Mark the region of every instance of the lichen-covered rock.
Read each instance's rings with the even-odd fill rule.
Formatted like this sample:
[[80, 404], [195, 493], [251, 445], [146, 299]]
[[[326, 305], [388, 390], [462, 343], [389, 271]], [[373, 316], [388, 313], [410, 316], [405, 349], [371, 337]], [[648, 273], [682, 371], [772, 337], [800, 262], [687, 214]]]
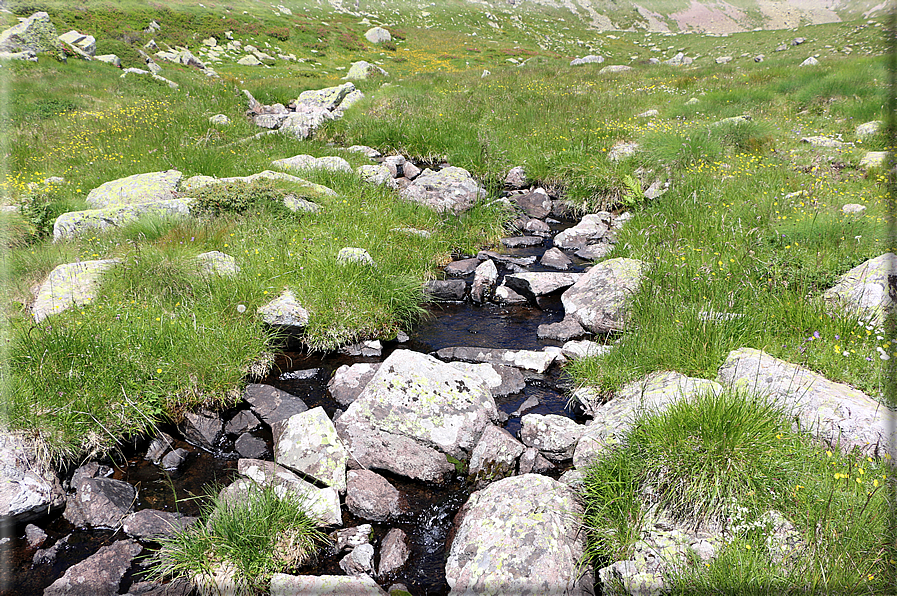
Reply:
[[366, 182], [371, 184], [384, 185], [391, 187], [394, 185], [393, 180], [388, 168], [381, 164], [374, 164], [370, 165], [363, 165], [356, 169], [356, 173]]
[[348, 151], [360, 153], [371, 159], [375, 159], [381, 156], [381, 152], [376, 149], [375, 148], [363, 145], [353, 145], [345, 149]]
[[889, 153], [888, 151], [871, 151], [866, 153], [858, 165], [859, 168], [874, 169], [885, 169], [888, 167]]
[[65, 497], [61, 484], [49, 463], [40, 459], [34, 446], [26, 438], [4, 431], [0, 431], [0, 525], [13, 524], [37, 519], [64, 505]]
[[47, 51], [64, 58], [63, 48], [58, 38], [57, 31], [46, 12], [38, 12], [20, 21], [20, 23], [0, 33], [0, 52], [17, 53], [24, 52], [37, 53]]
[[54, 240], [77, 237], [89, 233], [93, 234], [133, 222], [146, 215], [185, 217], [190, 215], [190, 209], [193, 199], [185, 198], [115, 206], [103, 208], [69, 212], [61, 214], [54, 223], [53, 232]]
[[868, 455], [881, 455], [889, 453], [893, 461], [897, 460], [897, 444], [891, 420], [895, 414], [889, 408], [862, 392], [844, 384], [831, 381], [820, 375], [802, 367], [773, 357], [759, 350], [747, 348], [730, 351], [725, 363], [719, 368], [718, 378], [721, 383], [738, 387], [770, 397], [798, 416], [802, 428], [816, 435], [833, 446], [838, 445], [846, 453], [855, 448]]
[[799, 66], [803, 67], [806, 66], [814, 66], [819, 65], [819, 61], [814, 57], [810, 56], [802, 62]]
[[138, 174], [107, 182], [89, 192], [86, 201], [95, 208], [99, 209], [103, 208], [154, 202], [167, 201], [177, 198], [178, 186], [182, 178], [181, 172], [174, 170]]
[[142, 550], [142, 546], [134, 540], [122, 540], [100, 548], [97, 552], [83, 561], [67, 569], [64, 575], [44, 590], [44, 596], [116, 596], [119, 592], [119, 586], [132, 561]]
[[349, 93], [356, 90], [355, 86], [350, 81], [341, 85], [317, 90], [308, 90], [301, 93], [295, 103], [309, 106], [323, 108], [329, 111], [335, 110]]
[[378, 26], [370, 29], [365, 33], [365, 38], [372, 43], [382, 43], [391, 41], [392, 37], [389, 31], [384, 28]]
[[258, 312], [264, 322], [269, 325], [297, 329], [303, 328], [307, 325], [309, 317], [307, 310], [302, 307], [296, 299], [291, 290], [286, 289], [282, 294], [267, 304], [259, 308]]
[[380, 67], [365, 61], [359, 61], [353, 63], [344, 79], [351, 80], [361, 80], [366, 79], [372, 76], [387, 76], [388, 74], [385, 70]]
[[239, 479], [221, 491], [220, 497], [228, 503], [232, 499], [244, 500], [249, 496], [251, 488], [255, 486], [272, 486], [277, 494], [282, 497], [287, 494], [292, 494], [303, 500], [307, 512], [320, 526], [333, 525], [341, 525], [342, 521], [338, 490], [332, 487], [318, 488], [302, 479], [287, 469], [272, 462], [252, 459], [239, 459], [237, 472], [248, 479]]
[[838, 284], [826, 291], [823, 295], [824, 300], [834, 309], [843, 309], [878, 327], [883, 326], [886, 314], [892, 310], [897, 297], [894, 293], [897, 292], [897, 256], [893, 253], [885, 253], [853, 268], [841, 277]]
[[628, 142], [620, 141], [613, 145], [607, 155], [608, 160], [616, 162], [633, 155], [639, 150], [639, 144], [635, 142]]
[[453, 366], [469, 374], [478, 376], [485, 381], [494, 397], [509, 395], [520, 391], [525, 388], [525, 380], [523, 374], [516, 368], [497, 364], [456, 362], [449, 363]]
[[487, 425], [471, 455], [468, 471], [469, 475], [479, 483], [484, 484], [515, 474], [517, 459], [525, 450], [525, 446], [518, 441], [507, 431], [494, 425]]
[[544, 373], [556, 359], [556, 355], [543, 351], [496, 349], [473, 347], [450, 347], [437, 350], [437, 357], [446, 360], [459, 360], [469, 362], [483, 362], [502, 365], [531, 370], [540, 374]]
[[634, 259], [618, 258], [605, 261], [594, 266], [571, 287], [563, 293], [561, 299], [567, 316], [572, 316], [586, 329], [594, 333], [620, 332], [626, 329], [628, 318], [628, 305], [631, 298], [639, 288], [646, 271], [646, 263]]
[[486, 191], [472, 178], [467, 170], [457, 167], [451, 166], [436, 172], [426, 169], [408, 186], [400, 192], [401, 196], [406, 199], [432, 208], [438, 212], [450, 211], [456, 214], [466, 211], [472, 207], [476, 201], [486, 196]]
[[603, 214], [587, 214], [574, 226], [558, 233], [553, 241], [555, 246], [562, 249], [581, 249], [591, 242], [596, 242], [602, 238], [607, 234], [609, 228], [610, 218]]
[[586, 428], [567, 417], [551, 414], [546, 415], [534, 414], [527, 414], [522, 417], [520, 435], [521, 440], [524, 445], [538, 449], [542, 455], [551, 461], [560, 462], [572, 459], [575, 447]]
[[836, 139], [824, 136], [811, 136], [802, 138], [801, 142], [809, 144], [815, 147], [834, 148], [838, 148], [844, 145], [844, 143]]
[[70, 48], [76, 53], [89, 60], [95, 55], [96, 47], [96, 41], [93, 36], [82, 34], [75, 30], [72, 30], [58, 37], [61, 43]]
[[576, 390], [573, 395], [594, 419], [586, 425], [582, 436], [577, 444], [574, 455], [574, 465], [578, 468], [584, 468], [600, 453], [608, 447], [618, 444], [628, 432], [637, 416], [644, 412], [660, 411], [677, 401], [691, 397], [699, 393], [708, 392], [718, 393], [722, 388], [720, 384], [709, 380], [689, 377], [673, 371], [651, 373], [641, 380], [626, 384], [613, 399], [603, 404], [595, 388], [586, 387]]
[[383, 469], [412, 478], [429, 481], [443, 481], [456, 469], [446, 456], [465, 461], [486, 424], [498, 418], [497, 407], [485, 383], [481, 378], [471, 376], [430, 356], [406, 350], [396, 350], [387, 358], [359, 396], [336, 421], [337, 431], [353, 458], [365, 468]]
[[274, 180], [292, 183], [300, 187], [303, 193], [309, 193], [313, 196], [316, 195], [332, 197], [338, 196], [336, 192], [329, 188], [289, 174], [267, 170], [249, 176], [217, 178], [209, 176], [196, 175], [186, 180], [181, 186], [183, 192], [190, 192], [209, 185], [242, 182], [249, 184], [260, 179]]
[[599, 356], [605, 354], [612, 349], [612, 346], [600, 344], [596, 342], [587, 340], [579, 341], [568, 341], [563, 345], [562, 350], [563, 355], [569, 358], [579, 358]]
[[321, 576], [307, 575], [297, 576], [275, 573], [271, 577], [270, 592], [271, 596], [295, 596], [300, 595], [331, 596], [387, 596], [385, 591], [380, 588], [372, 578], [366, 575], [347, 576], [337, 575], [325, 575]]
[[855, 132], [858, 138], [865, 139], [873, 136], [884, 128], [884, 121], [875, 120], [858, 125]]
[[237, 64], [245, 66], [261, 66], [262, 62], [258, 58], [252, 54], [246, 54], [237, 61]]
[[337, 257], [337, 262], [344, 264], [354, 263], [366, 266], [375, 266], [375, 262], [369, 253], [364, 249], [356, 247], [345, 247], [339, 250]]
[[288, 158], [272, 161], [271, 165], [278, 168], [283, 169], [303, 170], [304, 169], [321, 169], [333, 171], [342, 171], [351, 173], [353, 171], [350, 165], [345, 159], [335, 156], [331, 156], [316, 158], [310, 155], [301, 154]]
[[315, 131], [328, 121], [333, 120], [336, 116], [327, 108], [315, 105], [297, 104], [295, 112], [288, 114], [281, 124], [280, 131], [301, 140], [311, 137]]
[[346, 491], [346, 466], [349, 455], [338, 437], [333, 424], [321, 406], [293, 415], [288, 419], [275, 424], [273, 428], [275, 460], [281, 465], [298, 471], [342, 492]]
[[456, 517], [456, 531], [446, 564], [446, 580], [454, 594], [580, 595], [590, 593], [580, 582], [579, 564], [583, 553], [584, 534], [579, 529], [579, 521], [582, 511], [572, 490], [565, 485], [545, 476], [528, 474], [499, 480], [480, 491], [473, 493]]
[[369, 470], [350, 470], [347, 474], [346, 506], [352, 514], [361, 518], [381, 522], [395, 518], [401, 514], [404, 508], [402, 495], [396, 488], [383, 477]]
[[93, 527], [117, 529], [125, 517], [132, 512], [137, 494], [136, 488], [125, 482], [108, 478], [88, 478], [80, 478], [75, 487], [75, 494], [68, 498], [63, 517], [77, 527]]
[[93, 302], [102, 274], [107, 270], [121, 262], [116, 259], [106, 259], [104, 260], [86, 261], [60, 265], [53, 269], [38, 290], [37, 297], [32, 307], [32, 314], [35, 322], [40, 322], [50, 315], [60, 313], [74, 306], [80, 306]]
[[599, 71], [598, 75], [618, 73], [632, 70], [632, 68], [628, 66], [624, 65], [609, 65], [604, 67]]

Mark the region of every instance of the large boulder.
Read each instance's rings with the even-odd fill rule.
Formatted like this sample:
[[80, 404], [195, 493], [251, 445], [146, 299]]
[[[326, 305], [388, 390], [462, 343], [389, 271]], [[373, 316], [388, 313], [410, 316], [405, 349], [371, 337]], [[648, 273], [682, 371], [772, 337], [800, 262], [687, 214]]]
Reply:
[[141, 217], [148, 215], [184, 217], [190, 215], [190, 209], [193, 199], [184, 198], [116, 206], [104, 208], [69, 212], [61, 214], [54, 223], [53, 232], [54, 240], [77, 237], [88, 233], [93, 234], [121, 226], [136, 221]]
[[100, 548], [96, 553], [85, 560], [67, 569], [64, 575], [44, 590], [44, 596], [116, 596], [119, 592], [119, 586], [125, 574], [131, 566], [132, 561], [142, 550], [142, 546], [134, 540], [122, 540]]
[[9, 527], [13, 524], [37, 519], [64, 505], [65, 495], [58, 478], [48, 462], [41, 459], [35, 446], [26, 438], [4, 431], [0, 431], [0, 526]]
[[480, 491], [473, 493], [456, 517], [456, 531], [446, 564], [446, 580], [453, 594], [577, 595], [590, 593], [588, 581], [580, 583], [580, 564], [583, 553], [584, 534], [579, 528], [582, 511], [572, 490], [566, 485], [542, 475], [527, 474], [499, 480]]
[[365, 33], [365, 38], [372, 43], [382, 43], [391, 41], [392, 37], [388, 30], [378, 26], [370, 29]]
[[620, 332], [626, 329], [628, 318], [628, 303], [639, 287], [645, 274], [646, 264], [638, 259], [617, 258], [602, 262], [594, 266], [571, 287], [562, 294], [562, 302], [567, 316], [572, 316], [586, 329], [594, 333]]
[[271, 596], [295, 596], [300, 595], [331, 596], [386, 596], [386, 592], [382, 590], [370, 576], [366, 575], [347, 576], [343, 575], [324, 575], [320, 576], [308, 575], [296, 576], [276, 573], [271, 576], [270, 592]]
[[296, 106], [296, 111], [287, 115], [283, 120], [280, 127], [280, 131], [301, 140], [307, 139], [319, 128], [325, 123], [335, 118], [332, 112], [325, 107], [314, 105], [300, 104]]
[[86, 201], [92, 206], [97, 209], [135, 204], [166, 201], [177, 198], [177, 190], [182, 177], [181, 171], [173, 170], [138, 174], [107, 182], [89, 192]]
[[60, 57], [64, 57], [63, 48], [58, 38], [56, 29], [46, 12], [38, 12], [28, 17], [20, 20], [20, 23], [0, 33], [0, 52], [12, 53], [29, 52], [27, 53], [51, 52]]
[[295, 103], [307, 106], [318, 107], [326, 109], [331, 112], [336, 109], [347, 95], [356, 89], [353, 83], [348, 82], [341, 85], [317, 90], [308, 90], [301, 93]]
[[471, 176], [467, 170], [458, 167], [450, 166], [436, 172], [426, 169], [408, 186], [400, 192], [401, 196], [406, 199], [432, 208], [438, 212], [450, 211], [456, 214], [466, 211], [472, 207], [476, 201], [486, 196], [486, 192]]
[[108, 478], [99, 478], [83, 477], [74, 484], [75, 494], [69, 497], [63, 517], [77, 527], [95, 527], [117, 529], [127, 515], [131, 514], [137, 495], [136, 488], [125, 482]]
[[310, 155], [301, 154], [288, 158], [272, 161], [271, 165], [278, 168], [290, 170], [317, 169], [321, 169], [333, 171], [342, 171], [350, 173], [353, 171], [349, 163], [344, 159], [340, 157], [332, 156], [317, 158]]
[[553, 241], [555, 246], [562, 249], [582, 249], [591, 242], [597, 242], [606, 235], [609, 229], [610, 219], [609, 214], [587, 214], [576, 225], [569, 228], [558, 233]]
[[887, 253], [869, 260], [851, 269], [839, 279], [839, 283], [825, 292], [822, 297], [832, 307], [846, 310], [877, 326], [883, 326], [886, 314], [892, 309], [897, 297], [897, 256], [893, 253]]
[[346, 491], [346, 466], [349, 455], [339, 439], [333, 424], [321, 406], [294, 415], [273, 426], [274, 446], [275, 458], [279, 464], [302, 473], [342, 492]]
[[407, 477], [428, 481], [446, 480], [455, 471], [455, 466], [448, 458], [458, 461], [467, 459], [487, 423], [498, 419], [498, 412], [492, 396], [482, 378], [471, 376], [430, 356], [406, 350], [396, 350], [382, 364], [375, 375], [358, 397], [336, 421], [337, 431], [354, 459], [363, 467], [387, 470]]
[[103, 259], [105, 260], [85, 261], [60, 265], [52, 271], [38, 289], [37, 297], [32, 307], [32, 314], [35, 322], [40, 322], [52, 314], [58, 314], [74, 306], [82, 306], [93, 301], [103, 273], [121, 262], [116, 259]]
[[95, 55], [96, 47], [96, 41], [93, 36], [82, 34], [75, 30], [72, 30], [58, 37], [60, 42], [80, 56], [89, 60]]
[[897, 457], [897, 450], [892, 420], [895, 413], [886, 406], [862, 392], [842, 383], [837, 383], [798, 365], [775, 358], [757, 349], [742, 348], [731, 352], [719, 370], [718, 380], [725, 385], [730, 385], [768, 396], [784, 406], [798, 417], [803, 428], [816, 435], [833, 446], [839, 446], [845, 453], [855, 448], [868, 455], [880, 455], [889, 452], [893, 462]]

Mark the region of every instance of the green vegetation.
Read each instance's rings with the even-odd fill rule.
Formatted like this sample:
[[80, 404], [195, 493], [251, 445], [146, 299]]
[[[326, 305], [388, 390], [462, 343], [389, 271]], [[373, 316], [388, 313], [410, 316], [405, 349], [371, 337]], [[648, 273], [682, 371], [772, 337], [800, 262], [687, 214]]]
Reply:
[[[589, 530], [588, 557], [596, 563], [630, 559], [647, 521], [662, 513], [680, 521], [687, 528], [709, 523], [721, 527], [724, 540], [716, 558], [706, 564], [696, 556], [672, 570], [674, 594], [854, 594], [888, 594], [895, 583], [893, 553], [887, 542], [892, 504], [889, 492], [894, 480], [889, 463], [821, 448], [802, 432], [793, 430], [789, 415], [762, 400], [733, 390], [718, 395], [703, 394], [678, 402], [665, 412], [642, 412], [622, 445], [601, 455], [586, 473], [583, 492], [586, 504], [585, 525]], [[776, 510], [795, 525], [795, 537], [783, 553], [767, 512]]]
[[196, 583], [205, 587], [200, 593], [218, 593], [214, 577], [231, 577], [226, 583], [232, 585], [237, 595], [252, 595], [268, 589], [272, 574], [293, 571], [314, 558], [320, 548], [329, 540], [308, 513], [308, 503], [294, 492], [286, 491], [282, 496], [273, 486], [250, 484], [245, 498], [211, 496], [198, 522], [160, 541], [160, 547], [151, 560], [150, 574], [155, 578], [179, 577], [196, 578]]

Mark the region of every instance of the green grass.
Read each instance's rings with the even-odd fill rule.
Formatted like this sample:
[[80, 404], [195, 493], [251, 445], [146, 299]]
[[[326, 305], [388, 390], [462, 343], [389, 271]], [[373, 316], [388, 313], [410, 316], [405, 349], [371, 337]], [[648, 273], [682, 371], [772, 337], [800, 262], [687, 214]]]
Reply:
[[160, 548], [151, 558], [150, 575], [158, 579], [181, 577], [193, 580], [202, 587], [200, 593], [217, 594], [216, 585], [211, 579], [221, 569], [230, 570], [233, 575], [229, 583], [238, 595], [250, 595], [267, 590], [272, 574], [290, 572], [313, 559], [328, 539], [325, 533], [317, 529], [315, 520], [308, 514], [306, 501], [294, 492], [279, 493], [273, 486], [251, 484], [246, 499], [224, 499], [218, 496], [211, 496], [198, 522], [188, 528], [160, 541]]

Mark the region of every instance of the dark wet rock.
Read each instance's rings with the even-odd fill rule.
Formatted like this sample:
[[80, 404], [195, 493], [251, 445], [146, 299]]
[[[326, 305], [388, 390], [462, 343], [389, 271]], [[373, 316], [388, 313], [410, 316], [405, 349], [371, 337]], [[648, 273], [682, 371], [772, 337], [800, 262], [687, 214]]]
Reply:
[[501, 238], [501, 244], [508, 248], [515, 248], [540, 246], [544, 243], [544, 239], [537, 236], [519, 236], [515, 237]]
[[4, 526], [8, 523], [24, 522], [41, 518], [65, 503], [65, 495], [61, 484], [49, 462], [42, 460], [32, 444], [25, 438], [6, 432], [0, 432], [0, 526]]
[[518, 474], [529, 474], [527, 473], [543, 474], [548, 473], [556, 467], [542, 455], [539, 450], [533, 447], [528, 447], [521, 455], [518, 464]]
[[537, 396], [529, 396], [515, 411], [510, 415], [517, 417], [521, 416], [527, 411], [536, 407], [541, 403]]
[[247, 432], [240, 435], [234, 443], [234, 448], [241, 457], [253, 459], [259, 459], [263, 457], [267, 450], [267, 446], [265, 441]]
[[55, 561], [60, 550], [64, 550], [67, 547], [71, 534], [69, 534], [60, 539], [50, 547], [36, 551], [32, 560], [33, 565], [52, 565]]
[[544, 266], [563, 271], [569, 269], [572, 264], [572, 260], [562, 251], [555, 247], [553, 247], [545, 251], [539, 262]]
[[340, 353], [348, 356], [375, 357], [380, 357], [382, 354], [382, 343], [378, 340], [366, 340], [364, 341], [344, 346], [339, 349]]
[[28, 548], [37, 549], [43, 545], [47, 538], [47, 534], [40, 528], [32, 524], [28, 524], [25, 529], [25, 537], [28, 544]]
[[346, 506], [352, 514], [363, 519], [382, 522], [397, 517], [403, 510], [403, 501], [401, 493], [383, 477], [368, 470], [350, 470], [347, 474], [347, 483]]
[[484, 362], [531, 370], [540, 374], [545, 372], [555, 360], [556, 356], [543, 351], [538, 351], [498, 349], [492, 349], [476, 347], [451, 347], [438, 350], [437, 357], [449, 361], [458, 360], [468, 362]]
[[585, 430], [585, 426], [579, 424], [567, 417], [551, 414], [546, 415], [534, 414], [527, 414], [522, 417], [520, 434], [521, 440], [526, 446], [536, 448], [549, 460], [555, 462], [562, 462], [572, 459], [576, 445]]
[[177, 470], [190, 453], [187, 449], [179, 448], [170, 452], [163, 457], [161, 461], [161, 465], [164, 470], [170, 471]]
[[517, 393], [525, 388], [525, 380], [523, 374], [516, 368], [498, 364], [480, 363], [468, 363], [455, 361], [450, 364], [472, 375], [479, 376], [485, 381], [494, 397], [504, 396]]
[[527, 302], [527, 299], [508, 287], [504, 283], [496, 288], [493, 300], [500, 304], [523, 304]]
[[134, 540], [123, 540], [101, 548], [92, 556], [66, 570], [65, 574], [44, 590], [44, 596], [116, 596], [119, 592], [119, 584], [131, 565], [132, 560], [142, 551], [142, 546]]
[[609, 243], [598, 243], [594, 244], [589, 244], [573, 253], [578, 257], [585, 260], [595, 260], [600, 259], [606, 256], [614, 249], [614, 245]]
[[373, 563], [375, 551], [373, 545], [366, 543], [353, 548], [339, 563], [340, 568], [349, 576], [363, 575], [372, 575], [374, 570]]
[[525, 272], [505, 276], [504, 283], [518, 293], [533, 301], [572, 286], [581, 278], [583, 274], [577, 273], [545, 272]]
[[504, 180], [505, 186], [512, 189], [520, 189], [525, 188], [528, 184], [528, 179], [524, 167], [520, 166], [516, 166], [509, 170]]
[[647, 266], [644, 262], [634, 259], [618, 258], [602, 262], [592, 268], [561, 296], [566, 314], [575, 318], [584, 328], [595, 333], [619, 332], [626, 329], [629, 301], [638, 289], [646, 272]]
[[432, 280], [424, 283], [424, 292], [433, 299], [439, 301], [459, 301], [463, 300], [467, 290], [467, 284], [462, 280]]
[[272, 426], [275, 459], [280, 465], [290, 468], [335, 488], [341, 493], [346, 491], [346, 464], [349, 458], [349, 453], [343, 445], [332, 422], [322, 407], [318, 406], [308, 411], [296, 414]]
[[347, 406], [353, 402], [372, 378], [380, 366], [379, 363], [358, 363], [351, 365], [343, 365], [339, 367], [328, 384], [328, 389], [335, 400], [342, 406]]
[[218, 444], [218, 442], [222, 435], [224, 424], [218, 414], [208, 411], [203, 411], [197, 412], [186, 412], [181, 426], [181, 430], [186, 440], [192, 444], [196, 445], [208, 450], [213, 450]]
[[584, 533], [578, 530], [582, 511], [575, 494], [568, 486], [541, 475], [528, 474], [500, 480], [472, 494], [456, 517], [456, 531], [446, 563], [446, 580], [452, 589], [452, 594], [480, 594], [484, 593], [533, 595], [552, 594], [582, 595], [590, 592], [590, 586], [580, 586], [580, 563], [584, 548]]
[[570, 316], [566, 316], [563, 320], [557, 323], [539, 325], [537, 329], [537, 337], [540, 339], [545, 339], [565, 342], [577, 338], [583, 337], [588, 333], [576, 319]]
[[137, 582], [133, 584], [125, 596], [190, 596], [193, 592], [194, 588], [193, 584], [189, 580], [182, 578], [177, 578], [166, 584], [155, 582]]
[[465, 461], [486, 424], [499, 416], [489, 389], [481, 378], [471, 376], [430, 356], [406, 350], [396, 350], [383, 363], [371, 381], [336, 423], [337, 432], [348, 450], [362, 467], [386, 470], [409, 477], [429, 481], [443, 481], [451, 475], [456, 467], [447, 460], [447, 455]]
[[477, 255], [477, 259], [484, 261], [488, 259], [491, 259], [507, 267], [516, 267], [523, 268], [528, 267], [536, 262], [536, 257], [532, 256], [524, 257], [516, 257], [502, 254], [491, 251], [480, 251]]
[[237, 480], [219, 493], [219, 497], [226, 502], [235, 502], [249, 498], [251, 489], [261, 486], [273, 486], [279, 493], [291, 493], [304, 500], [310, 515], [318, 525], [342, 525], [342, 519], [338, 492], [334, 487], [318, 488], [302, 479], [286, 468], [269, 461], [250, 459], [239, 459], [237, 467], [239, 474], [245, 477]]
[[307, 405], [298, 397], [269, 385], [257, 384], [248, 384], [244, 393], [244, 400], [250, 404], [253, 411], [261, 420], [270, 426], [295, 414], [303, 412], [308, 409]]
[[240, 434], [257, 430], [261, 427], [261, 421], [251, 412], [247, 410], [241, 410], [227, 422], [224, 429], [227, 434]]
[[162, 511], [150, 509], [144, 509], [126, 516], [122, 523], [123, 530], [130, 536], [143, 540], [151, 540], [172, 535], [188, 527], [197, 521], [196, 517], [185, 516], [179, 513]]
[[386, 596], [386, 594], [370, 576], [364, 575], [349, 576], [333, 575], [314, 576], [310, 575], [297, 576], [275, 573], [271, 578], [270, 596], [293, 596], [304, 595], [327, 596]]
[[445, 271], [448, 275], [461, 276], [465, 276], [471, 273], [473, 273], [480, 263], [480, 260], [476, 258], [470, 258], [451, 262], [445, 267]]
[[81, 466], [75, 470], [68, 485], [73, 489], [77, 487], [82, 479], [91, 478], [105, 478], [111, 476], [114, 471], [110, 467], [99, 463], [95, 461], [91, 461]]
[[82, 478], [75, 487], [76, 492], [67, 499], [66, 507], [63, 517], [77, 527], [88, 527], [117, 528], [124, 517], [131, 513], [137, 494], [136, 488], [125, 482], [107, 478]]
[[540, 187], [531, 192], [511, 197], [512, 200], [531, 218], [543, 219], [551, 213], [552, 205], [552, 201], [546, 191]]
[[472, 453], [469, 465], [469, 474], [479, 486], [515, 474], [517, 460], [526, 448], [507, 431], [496, 426], [488, 425], [484, 431]]
[[498, 278], [498, 271], [494, 262], [490, 259], [482, 262], [475, 270], [473, 283], [470, 292], [472, 301], [479, 304], [488, 300], [491, 296]]
[[372, 531], [372, 524], [363, 524], [355, 527], [342, 529], [335, 531], [330, 534], [330, 538], [333, 540], [334, 546], [337, 552], [347, 551], [363, 544], [369, 544]]
[[407, 561], [410, 554], [410, 550], [408, 544], [408, 538], [404, 531], [398, 528], [392, 528], [384, 537], [381, 543], [380, 550], [380, 557], [377, 572], [378, 577], [382, 577], [394, 572], [403, 566]]
[[174, 439], [169, 435], [163, 432], [159, 431], [157, 436], [151, 442], [146, 452], [145, 459], [158, 465], [162, 458], [168, 450], [172, 448], [174, 444]]

